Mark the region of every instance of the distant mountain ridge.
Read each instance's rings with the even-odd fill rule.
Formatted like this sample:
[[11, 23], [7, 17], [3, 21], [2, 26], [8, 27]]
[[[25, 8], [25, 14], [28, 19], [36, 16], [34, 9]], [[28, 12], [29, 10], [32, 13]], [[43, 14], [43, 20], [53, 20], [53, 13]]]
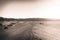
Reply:
[[41, 18], [24, 18], [26, 19], [22, 18], [17, 19], [13, 18], [8, 18], [0, 17], [0, 19], [3, 19], [5, 21], [12, 21], [16, 20], [17, 21], [40, 21], [45, 20], [47, 19]]

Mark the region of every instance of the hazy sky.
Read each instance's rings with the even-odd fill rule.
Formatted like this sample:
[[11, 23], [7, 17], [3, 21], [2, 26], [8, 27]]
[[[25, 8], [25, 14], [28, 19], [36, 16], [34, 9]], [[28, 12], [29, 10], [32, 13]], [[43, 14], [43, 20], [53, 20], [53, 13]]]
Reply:
[[60, 20], [60, 0], [43, 0], [39, 1], [41, 0], [29, 1], [25, 0], [27, 1], [7, 1], [6, 3], [2, 2], [4, 3], [3, 6], [1, 2], [0, 9], [1, 7], [0, 16], [11, 18], [11, 17], [14, 18], [59, 18]]

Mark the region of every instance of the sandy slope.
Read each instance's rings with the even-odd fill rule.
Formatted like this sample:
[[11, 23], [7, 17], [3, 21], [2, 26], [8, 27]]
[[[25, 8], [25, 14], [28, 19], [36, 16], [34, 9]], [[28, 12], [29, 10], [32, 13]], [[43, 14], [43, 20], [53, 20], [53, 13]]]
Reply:
[[[29, 34], [30, 36], [32, 32], [33, 34], [33, 35], [37, 36], [37, 37], [42, 39], [43, 40], [60, 40], [60, 20], [42, 20], [38, 21], [12, 21], [14, 22], [10, 21], [6, 22], [8, 21], [4, 22], [6, 23], [11, 22], [8, 24], [12, 23], [16, 23], [9, 27], [8, 25], [8, 29], [3, 30], [6, 32], [4, 33], [7, 33], [10, 38], [11, 39], [15, 39], [17, 36], [17, 38], [22, 36], [26, 37], [27, 35], [29, 38]], [[37, 18], [37, 20], [38, 20], [38, 19]], [[7, 24], [5, 24], [5, 25], [6, 25]]]
[[41, 25], [38, 21], [36, 24], [35, 23], [33, 30], [35, 31], [33, 31], [35, 35], [41, 38], [43, 39], [41, 40], [60, 40], [60, 21], [56, 21], [58, 20], [54, 21], [44, 21], [43, 23], [43, 20]]

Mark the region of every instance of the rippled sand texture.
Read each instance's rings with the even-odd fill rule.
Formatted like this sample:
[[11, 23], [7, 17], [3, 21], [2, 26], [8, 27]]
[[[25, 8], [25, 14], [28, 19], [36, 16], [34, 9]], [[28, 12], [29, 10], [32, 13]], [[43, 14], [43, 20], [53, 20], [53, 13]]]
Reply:
[[[34, 23], [37, 23], [35, 24], [33, 30], [35, 31], [32, 31], [36, 34], [35, 35], [39, 37], [43, 40], [60, 40], [60, 21], [59, 20], [55, 20], [51, 21], [47, 20], [49, 21], [42, 21], [38, 22], [40, 21]], [[40, 24], [40, 22], [41, 22], [41, 23]]]
[[[39, 39], [46, 40], [60, 40], [60, 20], [59, 19], [57, 20], [53, 19], [55, 20], [45, 19], [28, 19], [30, 20], [26, 19], [23, 19], [23, 21], [19, 20], [21, 21], [14, 20], [16, 21], [5, 21], [4, 20], [3, 25], [6, 25], [8, 28], [9, 29], [5, 29], [4, 32], [8, 35], [7, 38], [9, 40], [41, 40]], [[25, 21], [24, 22], [24, 20], [25, 20]], [[7, 25], [8, 25], [9, 26], [7, 26]]]
[[35, 36], [34, 35], [32, 29], [33, 31], [33, 20], [27, 19], [29, 20], [25, 19], [25, 21], [23, 18], [23, 21], [16, 21], [18, 20], [12, 21], [4, 21], [3, 24], [4, 25], [8, 27], [8, 29], [5, 29], [4, 32], [8, 35], [6, 39], [7, 40], [39, 40], [41, 39]]

